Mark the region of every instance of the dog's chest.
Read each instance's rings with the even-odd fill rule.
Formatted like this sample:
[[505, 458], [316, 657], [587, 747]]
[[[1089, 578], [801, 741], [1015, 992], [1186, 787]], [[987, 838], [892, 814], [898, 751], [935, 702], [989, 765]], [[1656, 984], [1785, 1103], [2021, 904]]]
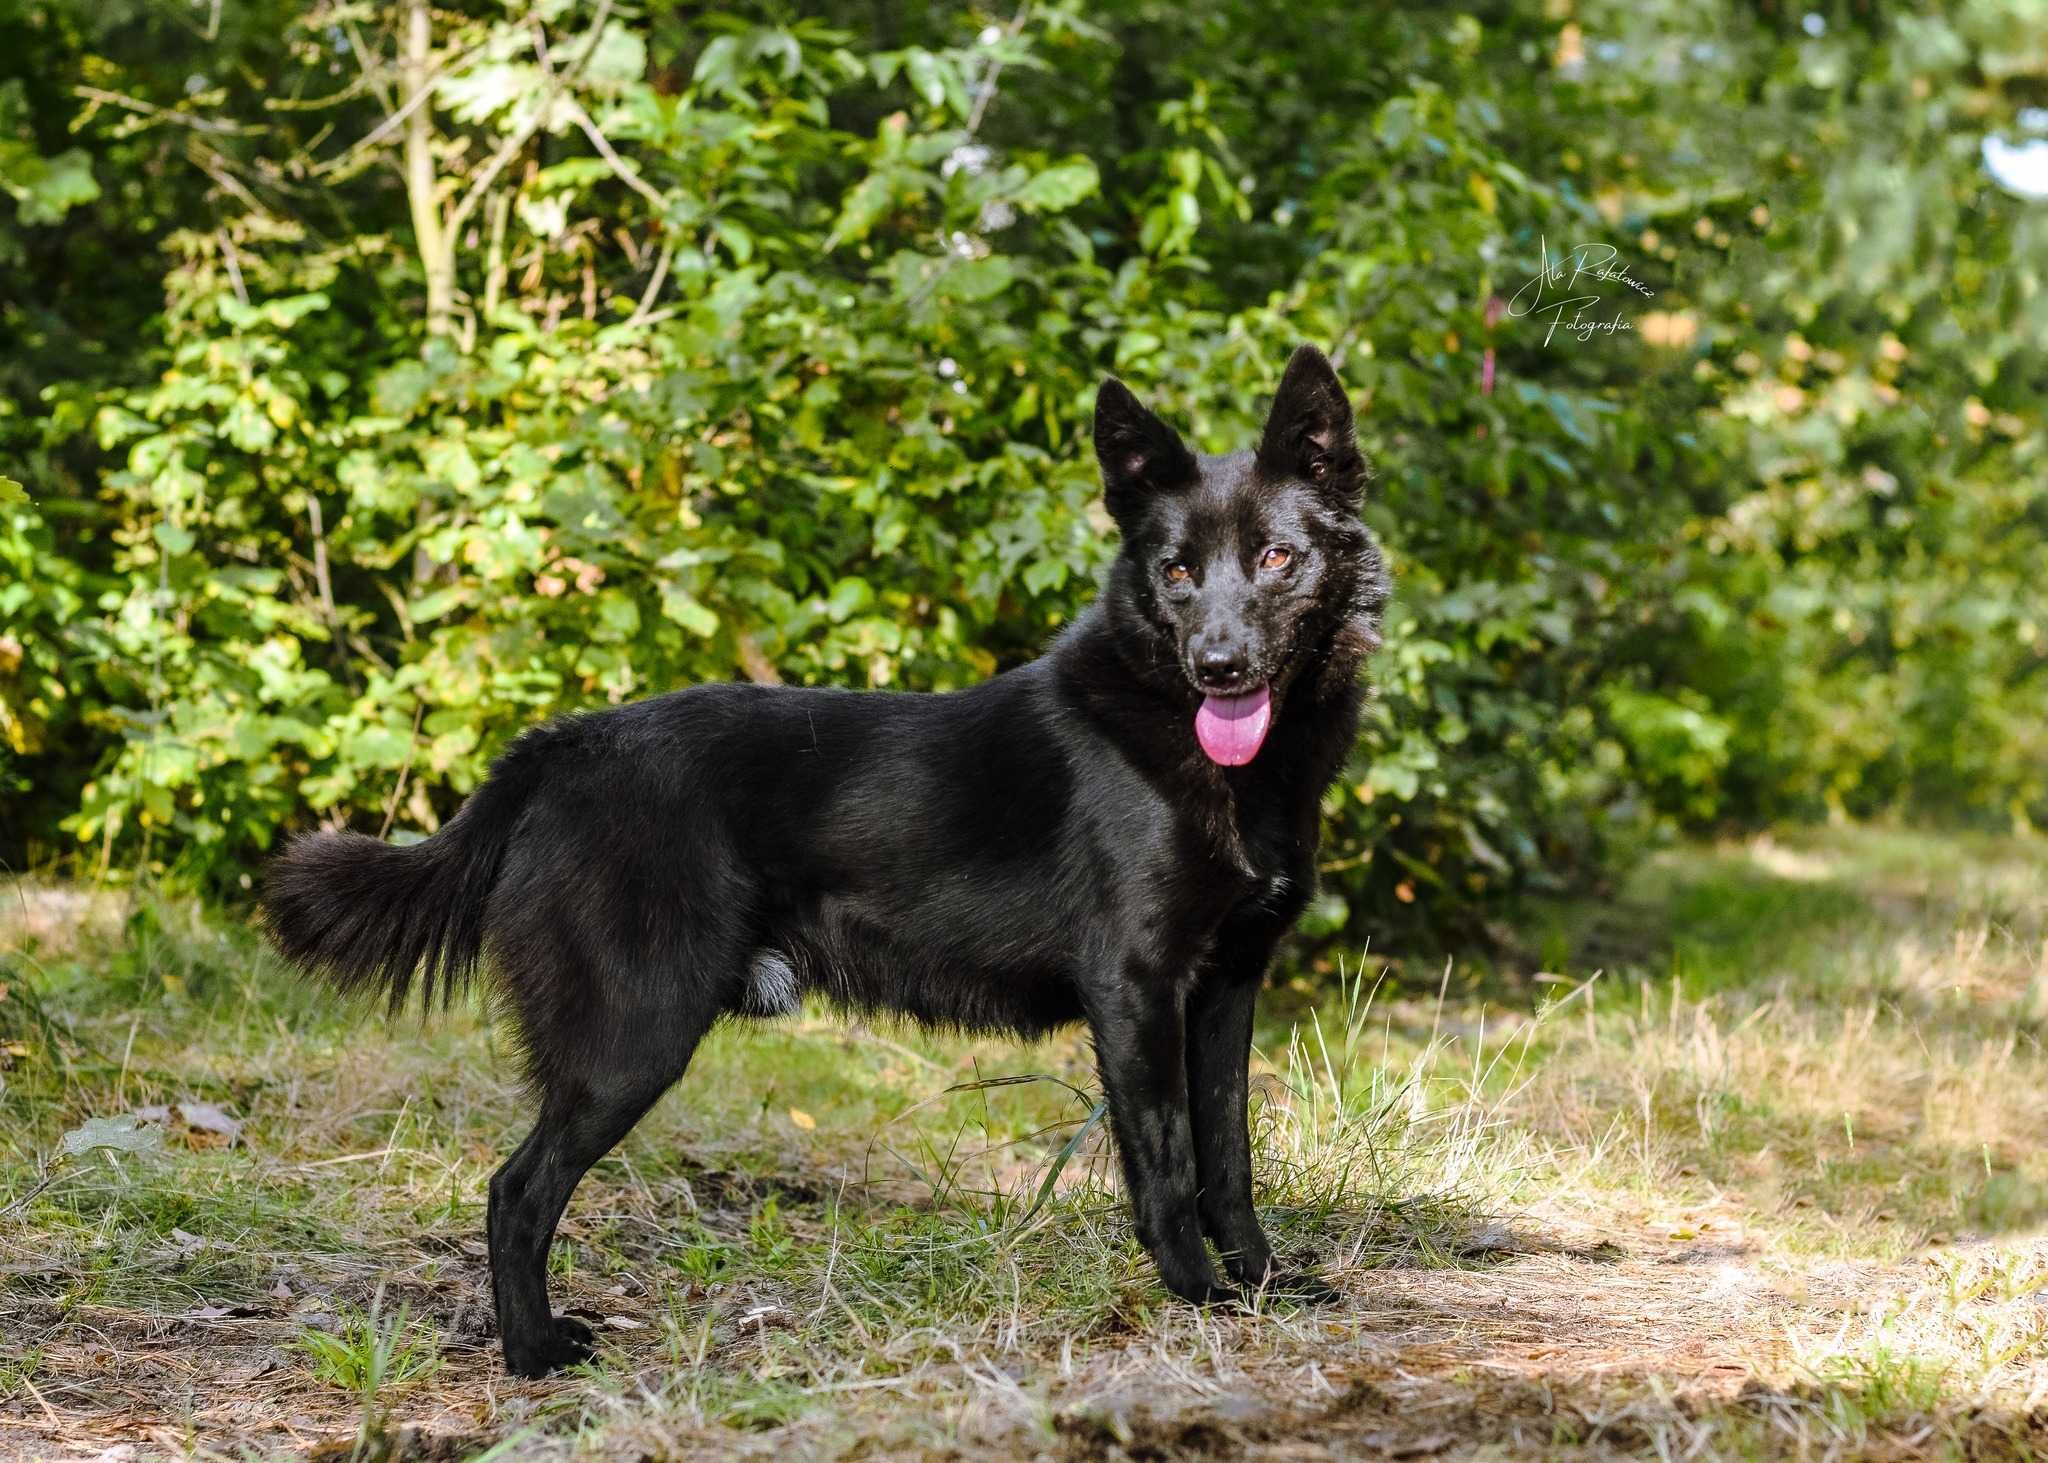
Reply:
[[1210, 802], [1195, 821], [1194, 838], [1212, 886], [1205, 894], [1221, 908], [1252, 901], [1278, 909], [1302, 894], [1312, 872], [1314, 825], [1291, 806], [1233, 796], [1227, 788], [1224, 796]]

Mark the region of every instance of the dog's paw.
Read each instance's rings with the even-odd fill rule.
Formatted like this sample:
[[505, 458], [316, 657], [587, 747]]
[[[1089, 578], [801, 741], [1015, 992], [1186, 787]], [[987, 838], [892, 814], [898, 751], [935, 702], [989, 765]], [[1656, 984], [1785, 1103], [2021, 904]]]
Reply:
[[1262, 1293], [1275, 1299], [1299, 1305], [1316, 1306], [1335, 1304], [1343, 1299], [1343, 1295], [1312, 1270], [1275, 1266], [1269, 1272], [1261, 1288]]
[[588, 1361], [595, 1353], [595, 1334], [588, 1325], [573, 1317], [555, 1316], [538, 1335], [518, 1338], [506, 1337], [504, 1350], [507, 1370], [517, 1376], [535, 1378]]
[[1240, 1302], [1244, 1293], [1234, 1285], [1217, 1283], [1214, 1277], [1186, 1280], [1179, 1283], [1167, 1282], [1167, 1289], [1180, 1300], [1200, 1307], [1212, 1307]]

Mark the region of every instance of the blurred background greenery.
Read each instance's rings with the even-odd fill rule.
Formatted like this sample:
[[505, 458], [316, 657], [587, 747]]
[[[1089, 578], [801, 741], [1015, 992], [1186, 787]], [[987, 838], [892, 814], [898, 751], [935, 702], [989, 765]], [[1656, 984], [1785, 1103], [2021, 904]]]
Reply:
[[[2002, 0], [1919, 7], [1747, 0], [1264, 6], [1245, 1], [672, 7], [607, 0], [14, 0], [0, 26], [0, 656], [0, 859], [82, 876], [149, 877], [241, 900], [281, 832], [323, 819], [417, 834], [451, 814], [509, 735], [546, 714], [732, 677], [899, 688], [957, 687], [1029, 658], [1089, 594], [1112, 545], [1086, 437], [1094, 383], [1114, 370], [1213, 450], [1247, 443], [1291, 345], [1322, 343], [1352, 388], [1378, 475], [1367, 513], [1391, 548], [1399, 586], [1366, 734], [1328, 804], [1325, 889], [1307, 937], [1418, 946], [1472, 935], [1522, 893], [1591, 881], [1646, 829], [1895, 814], [2026, 830], [2048, 816], [2048, 505], [2040, 430], [2048, 363], [2048, 210], [2025, 186], [2048, 141], [2048, 3]], [[1532, 286], [1546, 262], [1596, 260], [1611, 270]]]

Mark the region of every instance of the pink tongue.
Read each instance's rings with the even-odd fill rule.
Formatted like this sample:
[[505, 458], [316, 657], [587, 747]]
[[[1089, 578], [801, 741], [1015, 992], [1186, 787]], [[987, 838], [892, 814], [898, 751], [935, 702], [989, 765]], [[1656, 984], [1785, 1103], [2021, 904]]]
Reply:
[[1195, 730], [1199, 743], [1212, 761], [1225, 766], [1241, 766], [1251, 762], [1262, 744], [1271, 724], [1270, 688], [1263, 687], [1241, 696], [1209, 696], [1205, 698], [1195, 717]]

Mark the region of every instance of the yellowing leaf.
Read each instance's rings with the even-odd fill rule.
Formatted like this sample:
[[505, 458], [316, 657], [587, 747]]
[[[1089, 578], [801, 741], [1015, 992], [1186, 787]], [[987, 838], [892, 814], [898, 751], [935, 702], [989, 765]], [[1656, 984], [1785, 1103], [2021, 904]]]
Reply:
[[816, 1126], [816, 1120], [808, 1113], [800, 1109], [793, 1107], [787, 1110], [789, 1118], [793, 1125], [804, 1131], [813, 1131]]
[[1490, 216], [1497, 212], [1497, 192], [1494, 184], [1482, 174], [1475, 170], [1468, 175], [1468, 188], [1483, 211]]

